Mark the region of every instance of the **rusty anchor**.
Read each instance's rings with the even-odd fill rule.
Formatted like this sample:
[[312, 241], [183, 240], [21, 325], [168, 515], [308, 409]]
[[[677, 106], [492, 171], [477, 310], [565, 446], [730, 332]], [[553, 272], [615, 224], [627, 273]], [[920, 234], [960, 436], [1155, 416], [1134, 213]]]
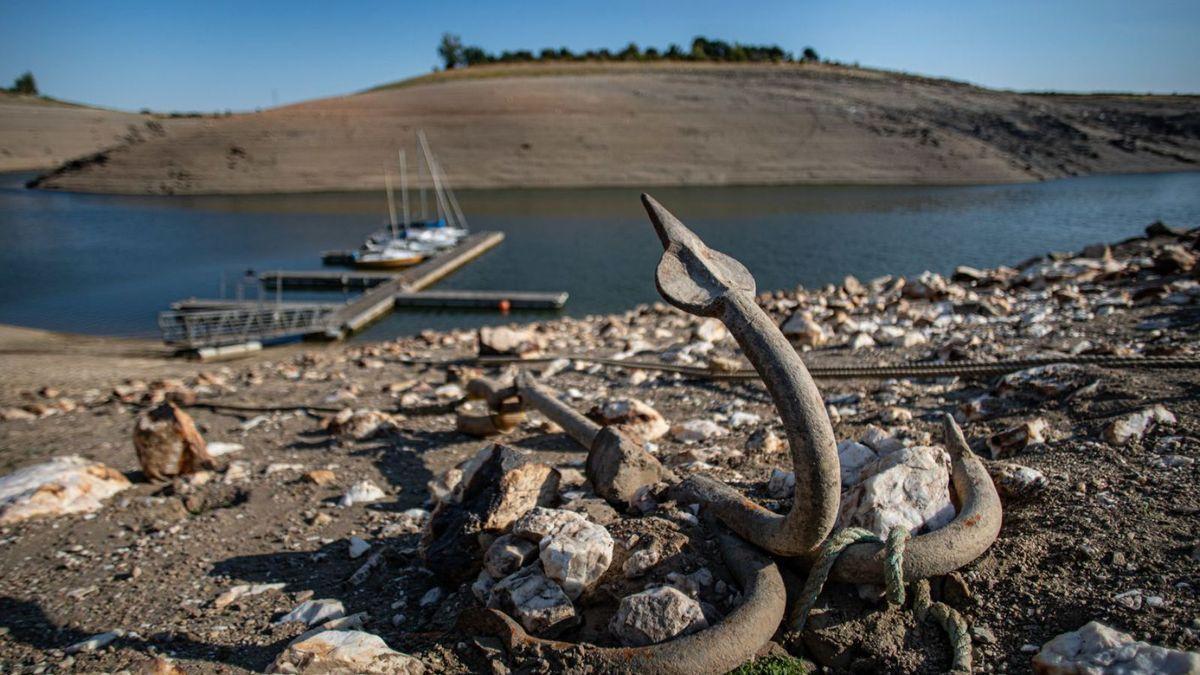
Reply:
[[665, 251], [656, 271], [656, 285], [664, 300], [693, 315], [718, 318], [727, 327], [767, 387], [786, 429], [796, 481], [793, 504], [788, 514], [781, 516], [751, 502], [731, 487], [707, 477], [692, 476], [679, 485], [680, 496], [705, 504], [721, 521], [745, 539], [777, 555], [798, 556], [811, 552], [826, 538], [834, 526], [840, 497], [839, 465], [833, 431], [822, 398], [804, 363], [768, 315], [755, 303], [755, 280], [741, 263], [726, 255], [711, 249], [652, 197], [642, 194], [642, 200]]
[[[794, 503], [787, 515], [776, 514], [750, 501], [728, 485], [703, 476], [692, 476], [680, 482], [650, 454], [615, 430], [599, 426], [557, 398], [553, 392], [523, 372], [510, 384], [475, 379], [467, 389], [473, 397], [486, 399], [494, 411], [516, 398], [521, 406], [536, 408], [589, 451], [587, 470], [597, 492], [614, 503], [628, 504], [633, 486], [649, 484], [651, 476], [635, 473], [624, 483], [602, 473], [601, 458], [612, 457], [611, 466], [635, 466], [649, 460], [680, 499], [699, 503], [733, 533], [720, 534], [726, 564], [745, 590], [744, 602], [719, 624], [695, 634], [648, 647], [616, 649], [566, 643], [530, 637], [515, 621], [493, 609], [464, 614], [464, 626], [503, 637], [509, 648], [546, 648], [557, 653], [573, 652], [583, 666], [613, 672], [681, 673], [722, 673], [742, 663], [771, 638], [782, 619], [785, 603], [784, 578], [778, 566], [746, 542], [777, 555], [811, 560], [834, 526], [840, 500], [839, 464], [832, 427], [822, 399], [807, 368], [768, 315], [754, 302], [755, 282], [745, 267], [729, 256], [711, 249], [648, 194], [641, 197], [665, 250], [656, 272], [656, 286], [665, 300], [688, 313], [722, 320], [765, 384], [786, 429], [796, 482]], [[953, 571], [980, 556], [998, 536], [1002, 510], [996, 490], [981, 461], [970, 450], [958, 426], [948, 415], [943, 425], [952, 462], [952, 480], [961, 510], [951, 524], [908, 541], [902, 576], [908, 582]], [[839, 581], [880, 584], [884, 578], [884, 551], [882, 545], [863, 543], [846, 548], [834, 566], [830, 577]]]
[[[777, 555], [811, 557], [832, 528], [840, 500], [839, 464], [832, 428], [822, 399], [802, 360], [765, 312], [754, 302], [755, 282], [745, 267], [727, 255], [711, 249], [654, 199], [644, 194], [641, 198], [665, 250], [655, 275], [659, 292], [670, 304], [695, 315], [719, 318], [728, 328], [767, 387], [787, 432], [796, 479], [792, 509], [783, 517], [753, 503], [728, 486], [700, 475], [688, 478], [678, 488], [680, 495], [706, 505], [726, 526], [752, 542]], [[916, 537], [907, 544], [902, 576], [908, 582], [956, 570], [981, 555], [998, 536], [1002, 515], [998, 494], [981, 461], [971, 452], [958, 426], [948, 416], [945, 422], [946, 443], [952, 459], [952, 481], [960, 507], [958, 517], [946, 527]], [[831, 573], [833, 579], [862, 583], [882, 583], [884, 576], [884, 554], [882, 545], [863, 543], [848, 548], [839, 558]]]

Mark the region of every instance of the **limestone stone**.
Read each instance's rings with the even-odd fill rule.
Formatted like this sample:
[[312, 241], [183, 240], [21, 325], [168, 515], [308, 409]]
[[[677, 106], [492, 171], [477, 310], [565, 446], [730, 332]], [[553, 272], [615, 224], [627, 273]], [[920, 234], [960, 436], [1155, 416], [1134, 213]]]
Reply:
[[609, 631], [625, 646], [638, 647], [662, 642], [706, 628], [708, 624], [699, 602], [673, 587], [662, 586], [624, 597], [609, 624]]
[[90, 652], [101, 649], [120, 637], [124, 636], [125, 632], [119, 629], [92, 636], [82, 641], [73, 644], [65, 648], [64, 652], [68, 654], [73, 654], [83, 652]]
[[506, 534], [496, 539], [487, 550], [484, 557], [484, 568], [493, 578], [500, 579], [510, 575], [538, 558], [539, 548], [537, 544], [511, 534]]
[[214, 600], [213, 607], [217, 609], [222, 609], [230, 605], [244, 597], [249, 597], [273, 590], [283, 590], [287, 584], [280, 582], [278, 583], [246, 584], [235, 585], [224, 592]]
[[992, 435], [986, 441], [993, 460], [1013, 456], [1033, 444], [1045, 442], [1045, 432], [1047, 428], [1047, 424], [1044, 419], [1035, 418]]
[[57, 457], [46, 462], [21, 469], [0, 478], [0, 526], [38, 516], [57, 516], [69, 514], [93, 512], [101, 508], [105, 499], [129, 487], [130, 483], [122, 474], [98, 462], [94, 462], [75, 455]]
[[879, 427], [874, 425], [869, 425], [860, 440], [862, 444], [866, 445], [878, 455], [882, 457], [904, 447], [903, 442], [889, 434]]
[[795, 476], [793, 472], [781, 470], [775, 467], [769, 477], [767, 489], [770, 496], [776, 499], [784, 499], [791, 496], [795, 486]]
[[956, 514], [949, 493], [949, 457], [941, 447], [916, 446], [898, 450], [865, 466], [862, 471], [863, 480], [848, 491], [843, 498], [839, 521], [840, 527], [861, 526], [883, 537], [894, 527], [904, 527], [912, 534], [934, 530], [950, 522]]
[[1042, 675], [1090, 675], [1104, 673], [1131, 675], [1180, 675], [1200, 672], [1200, 654], [1169, 649], [1134, 640], [1130, 635], [1116, 630], [1092, 620], [1077, 631], [1061, 634], [1045, 644], [1033, 659], [1034, 671]]
[[495, 444], [484, 449], [461, 467], [463, 478], [455, 488], [450, 499], [440, 502], [432, 514], [421, 543], [421, 553], [426, 566], [447, 583], [459, 583], [474, 576], [482, 566], [483, 551], [479, 534], [497, 536], [507, 531], [520, 518], [534, 507], [551, 503], [557, 496], [560, 478], [557, 470], [550, 466], [533, 460], [511, 447]]
[[361, 440], [369, 439], [396, 429], [398, 425], [395, 417], [382, 411], [365, 409], [357, 410], [346, 408], [322, 421], [322, 426], [331, 434]]
[[1006, 500], [1018, 500], [1033, 496], [1045, 489], [1048, 484], [1048, 480], [1042, 472], [1032, 468], [1014, 463], [1002, 462], [989, 462], [987, 466], [987, 470], [1000, 496]]
[[784, 441], [775, 433], [769, 429], [761, 429], [751, 434], [746, 443], [746, 448], [748, 452], [753, 453], [772, 454], [780, 451], [784, 449], [785, 445]]
[[663, 480], [667, 472], [658, 459], [648, 452], [640, 445], [612, 428], [602, 428], [598, 433], [586, 460], [587, 474], [597, 494], [619, 508], [624, 509], [631, 504], [640, 490]]
[[207, 451], [206, 445], [191, 417], [172, 402], [167, 402], [139, 415], [135, 424], [133, 442], [142, 471], [150, 480], [163, 480], [174, 476], [185, 475], [204, 469], [211, 470], [217, 465]]
[[391, 649], [382, 638], [366, 632], [354, 630], [326, 630], [291, 644], [280, 654], [268, 669], [269, 673], [296, 673], [300, 674], [355, 673], [385, 675], [422, 675], [425, 671], [425, 665], [416, 658]]
[[866, 445], [847, 439], [838, 443], [837, 449], [840, 466], [840, 477], [843, 488], [851, 487], [859, 482], [860, 474], [863, 467], [877, 459], [876, 453]]
[[538, 544], [564, 523], [587, 520], [581, 515], [573, 511], [541, 507], [535, 507], [522, 516], [513, 526], [512, 534], [521, 537]]
[[581, 519], [565, 522], [540, 541], [540, 558], [546, 575], [559, 584], [570, 598], [574, 600], [597, 583], [612, 562], [614, 541], [604, 526]]
[[371, 503], [383, 499], [386, 495], [380, 488], [370, 481], [366, 480], [362, 480], [351, 486], [343, 495], [339, 501], [339, 506], [344, 507], [348, 507], [360, 503]]
[[693, 443], [706, 441], [729, 434], [728, 430], [712, 421], [704, 419], [692, 419], [674, 425], [671, 429], [672, 436], [675, 440], [686, 443]]
[[725, 339], [729, 334], [727, 329], [722, 322], [714, 318], [708, 318], [700, 321], [693, 330], [693, 334], [696, 339], [712, 343], [716, 343]]
[[345, 608], [341, 601], [334, 599], [319, 599], [315, 600], [309, 599], [299, 604], [291, 611], [274, 622], [276, 624], [282, 624], [292, 622], [300, 622], [310, 626], [333, 619], [339, 618], [345, 615]]
[[786, 338], [799, 346], [808, 347], [818, 347], [824, 345], [829, 339], [828, 333], [808, 312], [797, 312], [784, 322], [780, 328]]
[[521, 329], [499, 326], [501, 327], [484, 327], [478, 330], [478, 347], [480, 355], [498, 355], [517, 356], [523, 358], [530, 358], [539, 354], [543, 347], [544, 340], [532, 329]]
[[372, 547], [369, 543], [361, 538], [356, 536], [351, 536], [348, 541], [348, 554], [351, 559], [357, 559], [366, 553]]
[[634, 398], [614, 398], [606, 401], [590, 410], [588, 416], [604, 425], [614, 426], [633, 439], [643, 441], [653, 441], [665, 435], [670, 429], [670, 425], [658, 411], [641, 400]]
[[1141, 438], [1154, 424], [1164, 424], [1169, 425], [1177, 423], [1175, 416], [1160, 404], [1158, 404], [1114, 420], [1104, 430], [1104, 437], [1106, 441], [1114, 445], [1123, 445], [1131, 440]]
[[577, 623], [576, 611], [569, 597], [558, 584], [543, 573], [539, 565], [531, 565], [497, 582], [491, 590], [488, 603], [489, 607], [500, 609], [512, 616], [528, 631], [536, 635], [549, 636]]

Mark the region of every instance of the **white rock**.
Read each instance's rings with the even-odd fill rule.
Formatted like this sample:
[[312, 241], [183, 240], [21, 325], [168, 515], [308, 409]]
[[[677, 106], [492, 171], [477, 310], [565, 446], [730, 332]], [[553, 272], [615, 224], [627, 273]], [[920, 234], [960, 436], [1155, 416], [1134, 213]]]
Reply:
[[512, 534], [521, 537], [538, 544], [546, 537], [565, 523], [585, 521], [585, 517], [576, 512], [567, 510], [542, 507], [534, 507], [515, 522], [511, 530]]
[[941, 447], [917, 446], [896, 451], [864, 467], [862, 471], [863, 480], [844, 495], [839, 520], [841, 527], [860, 526], [883, 538], [894, 527], [904, 527], [912, 534], [934, 530], [950, 522], [956, 514], [949, 493], [949, 457]]
[[876, 453], [867, 446], [848, 439], [838, 443], [837, 448], [840, 466], [841, 484], [843, 488], [851, 487], [859, 482], [860, 474], [863, 467], [877, 459]]
[[660, 560], [662, 553], [661, 547], [656, 546], [650, 546], [633, 552], [625, 561], [622, 566], [622, 570], [627, 578], [635, 578], [643, 575], [655, 566]]
[[223, 483], [230, 484], [250, 478], [251, 465], [248, 461], [240, 460], [230, 461], [226, 468], [223, 479]]
[[546, 576], [558, 583], [573, 601], [596, 584], [612, 562], [614, 541], [604, 526], [582, 519], [565, 522], [540, 541], [540, 557]]
[[1161, 405], [1155, 405], [1113, 421], [1104, 430], [1104, 439], [1114, 445], [1123, 445], [1130, 440], [1139, 438], [1146, 433], [1153, 424], [1176, 424], [1176, 419], [1174, 415]]
[[354, 504], [363, 503], [371, 503], [382, 499], [386, 496], [384, 492], [372, 482], [367, 480], [363, 480], [352, 485], [342, 497], [339, 502], [339, 506], [344, 507], [348, 507]]
[[488, 549], [484, 556], [484, 568], [493, 578], [500, 579], [506, 577], [538, 558], [539, 550], [538, 545], [528, 540], [512, 534], [506, 534], [497, 538]]
[[710, 420], [702, 419], [693, 419], [674, 425], [671, 429], [671, 434], [676, 440], [686, 443], [692, 443], [705, 441], [729, 434], [728, 430]]
[[309, 599], [301, 603], [290, 612], [273, 623], [277, 625], [292, 622], [301, 622], [310, 626], [333, 619], [339, 618], [345, 615], [345, 609], [342, 603], [335, 599], [323, 599], [313, 600]]
[[213, 606], [218, 609], [226, 607], [242, 598], [257, 595], [272, 590], [283, 590], [286, 584], [281, 582], [279, 583], [247, 584], [235, 585], [224, 592], [214, 600]]
[[544, 634], [573, 625], [576, 621], [576, 612], [571, 600], [559, 585], [542, 573], [538, 565], [531, 565], [497, 582], [492, 589], [487, 606], [500, 609], [517, 619], [526, 630], [535, 634]]
[[987, 466], [987, 470], [995, 485], [1000, 496], [1005, 499], [1019, 499], [1031, 496], [1043, 490], [1048, 486], [1049, 482], [1043, 473], [1030, 467], [1006, 462], [989, 462]]
[[658, 411], [643, 401], [633, 398], [618, 398], [606, 401], [592, 410], [591, 415], [598, 418], [606, 425], [616, 426], [622, 431], [643, 441], [653, 441], [665, 435], [670, 430], [670, 425]]
[[708, 318], [701, 321], [695, 328], [693, 332], [694, 337], [705, 342], [716, 343], [724, 339], [729, 335], [728, 331], [722, 322], [714, 318]]
[[366, 553], [371, 547], [369, 543], [361, 538], [356, 536], [351, 536], [348, 541], [348, 554], [351, 559], [357, 559]]
[[106, 646], [118, 638], [124, 636], [124, 631], [118, 629], [113, 631], [98, 634], [79, 642], [66, 647], [64, 651], [68, 654], [73, 654], [83, 652], [91, 652]]
[[426, 668], [418, 659], [389, 648], [384, 640], [373, 634], [355, 630], [327, 630], [289, 645], [268, 669], [269, 673], [353, 673], [391, 675], [422, 675]]
[[428, 510], [420, 508], [410, 508], [400, 513], [391, 525], [398, 531], [404, 533], [415, 533], [420, 532], [428, 521], [431, 515]]
[[122, 474], [101, 463], [88, 460], [76, 455], [57, 457], [46, 462], [21, 469], [0, 478], [0, 525], [12, 523], [36, 516], [56, 516], [69, 514], [94, 512], [102, 507], [103, 500], [129, 487], [130, 483]]
[[480, 572], [471, 588], [473, 595], [482, 603], [486, 605], [490, 596], [491, 591], [494, 587], [497, 581], [485, 570]]
[[241, 451], [245, 448], [241, 444], [225, 442], [208, 442], [206, 446], [207, 451], [211, 456], [216, 457]]
[[870, 425], [859, 440], [865, 445], [875, 452], [880, 457], [891, 453], [904, 447], [904, 443], [887, 433], [877, 426]]
[[1195, 462], [1194, 458], [1188, 456], [1176, 454], [1167, 454], [1153, 458], [1149, 463], [1153, 468], [1166, 469], [1190, 466]]
[[879, 420], [885, 424], [894, 425], [901, 425], [911, 423], [913, 419], [911, 411], [900, 407], [892, 406], [883, 409], [879, 414]]
[[445, 591], [440, 587], [433, 587], [423, 595], [419, 602], [420, 606], [425, 607], [434, 605], [440, 602], [445, 596]]
[[762, 421], [759, 415], [742, 411], [738, 411], [730, 415], [729, 422], [730, 426], [734, 429], [738, 429], [749, 426], [757, 425]]
[[616, 613], [610, 622], [609, 629], [623, 645], [637, 647], [658, 643], [703, 629], [708, 625], [700, 605], [696, 600], [673, 587], [664, 586], [651, 589], [623, 598]]
[[1093, 675], [1108, 674], [1135, 675], [1142, 674], [1179, 675], [1200, 673], [1200, 654], [1169, 649], [1134, 640], [1131, 636], [1108, 627], [1093, 620], [1076, 631], [1061, 634], [1045, 644], [1033, 659], [1034, 670], [1042, 675]]
[[776, 499], [783, 499], [789, 497], [793, 493], [795, 485], [795, 476], [793, 472], [780, 470], [774, 467], [768, 481], [767, 489], [770, 496]]
[[303, 464], [295, 463], [286, 463], [278, 462], [269, 464], [263, 472], [265, 476], [270, 476], [277, 473], [292, 472], [304, 470], [305, 466]]
[[797, 312], [781, 325], [781, 330], [788, 339], [800, 346], [815, 347], [823, 345], [828, 339], [828, 334], [820, 324], [814, 320], [810, 314], [803, 312]]
[[868, 349], [876, 346], [875, 340], [868, 334], [861, 332], [855, 334], [851, 339], [848, 346], [853, 350]]

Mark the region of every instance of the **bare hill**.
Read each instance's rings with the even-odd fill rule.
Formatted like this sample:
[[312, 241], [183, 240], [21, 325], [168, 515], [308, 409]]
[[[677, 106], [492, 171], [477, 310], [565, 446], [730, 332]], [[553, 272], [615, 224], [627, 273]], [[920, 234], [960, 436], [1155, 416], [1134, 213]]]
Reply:
[[254, 114], [162, 125], [84, 161], [68, 164], [38, 182], [41, 188], [122, 193], [220, 193], [374, 189], [382, 186], [382, 170], [402, 144], [414, 152], [414, 131], [424, 128], [455, 187], [860, 183], [953, 183], [1027, 181], [1089, 173], [1191, 170], [1200, 162], [1200, 96], [1038, 95], [990, 90], [955, 82], [825, 65], [581, 65], [480, 67], [422, 78], [359, 94], [313, 101]]
[[0, 92], [0, 171], [13, 171], [51, 168], [71, 159], [124, 143], [130, 138], [131, 130], [143, 127], [143, 116], [134, 114], [69, 104], [32, 96], [21, 96]]

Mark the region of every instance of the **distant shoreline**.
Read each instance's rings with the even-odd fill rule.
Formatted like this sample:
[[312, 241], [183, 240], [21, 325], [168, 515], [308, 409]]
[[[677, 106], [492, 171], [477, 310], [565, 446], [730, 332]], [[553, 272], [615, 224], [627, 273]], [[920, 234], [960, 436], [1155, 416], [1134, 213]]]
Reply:
[[0, 100], [0, 169], [55, 165], [35, 182], [38, 188], [86, 193], [219, 195], [381, 191], [385, 165], [397, 173], [396, 150], [405, 148], [416, 157], [415, 131], [425, 130], [454, 188], [546, 188], [815, 185], [965, 185], [1034, 182], [1075, 175], [1164, 172], [1200, 169], [1200, 120], [1193, 114], [1200, 97], [1179, 95], [1017, 93], [922, 76], [825, 64], [652, 64], [584, 63], [478, 66], [420, 77], [358, 93], [230, 116], [166, 117]]

